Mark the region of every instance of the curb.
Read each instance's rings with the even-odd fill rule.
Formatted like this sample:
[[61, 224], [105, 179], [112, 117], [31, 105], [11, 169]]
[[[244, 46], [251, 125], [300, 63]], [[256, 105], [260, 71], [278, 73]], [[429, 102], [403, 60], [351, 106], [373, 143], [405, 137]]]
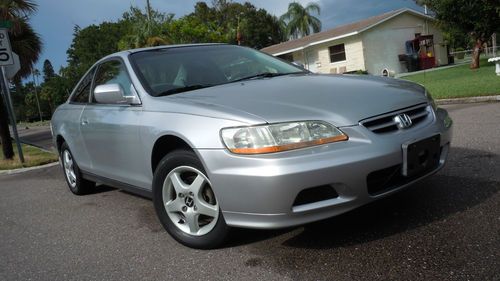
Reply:
[[463, 104], [470, 103], [474, 103], [495, 102], [500, 102], [500, 95], [495, 95], [491, 96], [481, 96], [477, 97], [459, 98], [441, 99], [437, 99], [436, 102], [439, 105]]
[[8, 170], [4, 170], [0, 171], [0, 175], [8, 175], [21, 173], [30, 171], [35, 170], [51, 167], [58, 165], [59, 165], [59, 161], [58, 161], [56, 162], [55, 162], [38, 166], [25, 168], [21, 168]]

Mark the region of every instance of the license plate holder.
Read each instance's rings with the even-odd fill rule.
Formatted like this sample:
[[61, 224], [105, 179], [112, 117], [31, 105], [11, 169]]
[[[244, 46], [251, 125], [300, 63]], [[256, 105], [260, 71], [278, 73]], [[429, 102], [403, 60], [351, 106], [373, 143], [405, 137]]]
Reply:
[[402, 175], [408, 177], [423, 173], [426, 171], [430, 171], [434, 169], [439, 165], [440, 157], [440, 135], [439, 134], [423, 139], [409, 143], [402, 144], [403, 156], [403, 160]]

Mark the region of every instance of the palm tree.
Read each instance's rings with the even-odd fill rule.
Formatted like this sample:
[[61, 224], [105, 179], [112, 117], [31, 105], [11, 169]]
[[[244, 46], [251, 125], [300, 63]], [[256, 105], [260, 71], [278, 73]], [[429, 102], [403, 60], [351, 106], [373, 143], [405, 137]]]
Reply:
[[118, 49], [123, 50], [135, 48], [150, 47], [169, 44], [170, 42], [166, 35], [162, 33], [162, 24], [169, 22], [173, 19], [173, 14], [164, 15], [155, 10], [152, 9], [148, 0], [145, 13], [140, 9], [135, 7], [131, 7], [129, 12], [124, 15], [126, 19], [131, 22], [131, 33], [123, 37], [118, 44]]
[[18, 21], [18, 25], [22, 31], [18, 33], [12, 32], [10, 34], [10, 38], [13, 51], [19, 56], [20, 60], [21, 68], [14, 78], [15, 81], [19, 79], [24, 78], [30, 75], [34, 64], [38, 61], [40, 54], [42, 50], [42, 43], [40, 37], [33, 29], [27, 21], [27, 19], [23, 19]]
[[295, 39], [311, 34], [311, 29], [313, 33], [318, 33], [321, 29], [321, 21], [311, 14], [316, 13], [320, 16], [320, 6], [315, 3], [308, 3], [305, 7], [300, 4], [301, 3], [293, 2], [289, 4], [288, 11], [279, 18], [283, 23], [285, 27], [286, 33], [290, 38]]
[[[13, 51], [19, 55], [20, 59], [21, 68], [15, 78], [14, 76], [14, 81], [20, 82], [21, 78], [27, 77], [31, 72], [33, 65], [38, 59], [41, 52], [42, 44], [40, 38], [28, 23], [28, 17], [37, 10], [37, 4], [31, 0], [0, 0], [0, 20], [12, 22], [12, 26], [9, 32], [12, 47]], [[3, 155], [5, 159], [12, 159], [14, 155], [10, 135], [8, 124], [8, 118], [5, 109], [4, 102], [0, 96], [0, 140], [2, 144]]]

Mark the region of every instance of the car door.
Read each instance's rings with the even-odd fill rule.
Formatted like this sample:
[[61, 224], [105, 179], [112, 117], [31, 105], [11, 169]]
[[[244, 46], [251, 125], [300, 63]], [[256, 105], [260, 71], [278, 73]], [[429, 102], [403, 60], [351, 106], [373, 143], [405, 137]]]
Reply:
[[142, 119], [142, 106], [125, 104], [104, 104], [96, 101], [93, 94], [96, 87], [100, 85], [113, 84], [119, 84], [125, 96], [132, 96], [137, 94], [122, 59], [113, 58], [99, 64], [95, 74], [91, 94], [91, 102], [84, 108], [81, 118], [81, 129], [83, 133], [83, 138], [89, 156], [92, 160], [92, 173], [98, 176], [141, 187], [145, 181], [140, 172], [145, 164], [142, 160], [147, 153], [144, 153], [140, 135], [140, 130]]
[[69, 147], [74, 157], [80, 168], [80, 169], [87, 170], [91, 168], [91, 160], [88, 154], [84, 143], [80, 126], [80, 118], [85, 108], [89, 102], [93, 76], [95, 73], [96, 68], [94, 67], [80, 80], [72, 94], [66, 107], [59, 112], [64, 128], [63, 127], [65, 141]]

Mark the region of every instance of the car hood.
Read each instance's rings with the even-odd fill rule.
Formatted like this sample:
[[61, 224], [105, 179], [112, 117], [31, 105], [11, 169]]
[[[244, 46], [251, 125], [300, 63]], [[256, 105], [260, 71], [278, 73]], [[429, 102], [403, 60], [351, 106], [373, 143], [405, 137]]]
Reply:
[[372, 76], [307, 74], [305, 75], [290, 75], [271, 78], [265, 78], [232, 83], [178, 94], [168, 97], [177, 100], [191, 101], [200, 104], [226, 108], [232, 112], [243, 112], [253, 115], [270, 123], [304, 120], [325, 120], [337, 126], [347, 126], [356, 124], [363, 119], [428, 101], [426, 100], [423, 87], [417, 84], [402, 80]]

